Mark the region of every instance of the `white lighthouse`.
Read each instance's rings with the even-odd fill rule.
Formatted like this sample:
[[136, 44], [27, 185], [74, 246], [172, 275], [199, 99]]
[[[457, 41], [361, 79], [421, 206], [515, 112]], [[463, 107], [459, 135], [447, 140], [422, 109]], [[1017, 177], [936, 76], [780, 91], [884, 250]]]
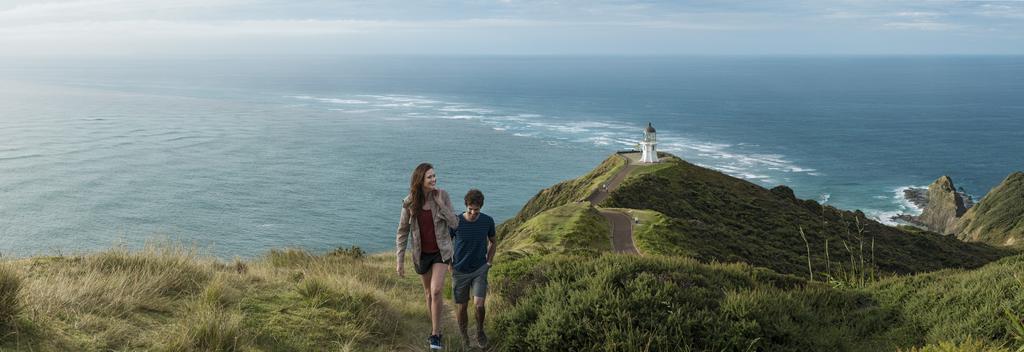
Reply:
[[654, 163], [658, 162], [658, 157], [656, 149], [656, 131], [649, 122], [648, 126], [644, 129], [644, 137], [640, 144], [642, 150], [641, 163]]

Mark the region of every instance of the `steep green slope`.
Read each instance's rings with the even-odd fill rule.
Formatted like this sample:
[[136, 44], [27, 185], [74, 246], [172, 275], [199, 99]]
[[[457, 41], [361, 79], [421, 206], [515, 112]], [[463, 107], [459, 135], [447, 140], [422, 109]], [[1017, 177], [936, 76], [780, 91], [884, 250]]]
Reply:
[[[963, 341], [971, 337], [1004, 343], [1014, 340], [1009, 328], [1013, 321], [1024, 318], [1024, 275], [1024, 256], [1014, 255], [974, 270], [949, 269], [929, 273], [884, 279], [865, 288], [881, 304], [896, 307], [901, 311], [909, 328], [919, 330], [927, 343], [938, 343], [942, 341]], [[1006, 309], [1010, 310], [1012, 318], [1006, 315]], [[1020, 346], [1022, 340], [1014, 344]]]
[[[655, 249], [657, 253], [693, 256], [704, 261], [741, 261], [787, 273], [808, 275], [808, 246], [810, 250], [812, 272], [822, 272], [848, 266], [870, 267], [873, 262], [882, 271], [900, 273], [922, 272], [951, 267], [977, 267], [1011, 253], [988, 245], [964, 243], [953, 238], [926, 233], [910, 233], [869, 220], [860, 212], [844, 211], [809, 200], [800, 200], [794, 197], [792, 191], [782, 185], [770, 191], [755, 184], [685, 162], [677, 158], [671, 158], [666, 163], [649, 171], [639, 172], [621, 184], [600, 206], [655, 210], [669, 218], [660, 234], [661, 238]], [[800, 236], [801, 227], [806, 236], [807, 244]], [[826, 240], [829, 260], [826, 265]]]
[[609, 237], [609, 223], [588, 203], [572, 203], [550, 209], [537, 214], [505, 236], [502, 243], [503, 255], [519, 256], [533, 254], [541, 254], [585, 250], [593, 252], [611, 250], [611, 243]]
[[624, 159], [613, 154], [588, 174], [578, 178], [561, 182], [553, 186], [540, 191], [526, 203], [516, 216], [502, 223], [497, 230], [499, 239], [503, 239], [525, 222], [534, 216], [546, 210], [584, 200], [603, 183], [611, 179], [620, 168], [624, 167], [626, 163]]
[[962, 239], [970, 241], [977, 241], [997, 245], [1020, 245], [1024, 239], [1024, 172], [1015, 172], [1007, 177], [1001, 184], [994, 188], [980, 201], [966, 212], [956, 225], [957, 236]]

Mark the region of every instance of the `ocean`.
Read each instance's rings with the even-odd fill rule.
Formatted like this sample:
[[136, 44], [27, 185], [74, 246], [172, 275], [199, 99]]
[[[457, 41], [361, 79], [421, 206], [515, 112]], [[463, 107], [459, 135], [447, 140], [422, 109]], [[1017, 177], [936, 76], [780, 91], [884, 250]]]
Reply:
[[449, 190], [459, 211], [463, 193], [473, 186], [487, 195], [483, 211], [501, 222], [513, 216], [539, 189], [584, 174], [613, 152], [634, 146], [649, 121], [658, 131], [659, 149], [766, 187], [785, 183], [798, 195], [849, 210], [858, 209], [886, 223], [893, 214], [921, 212], [902, 197], [902, 188], [925, 186], [944, 174], [978, 200], [1012, 171], [1024, 170], [1024, 56], [696, 57], [472, 56], [284, 57], [0, 59], [0, 255], [15, 256], [93, 251], [121, 244], [137, 247], [154, 238], [181, 241], [222, 257], [254, 257], [272, 248], [297, 247], [317, 252], [354, 245], [370, 252], [392, 251], [401, 202], [413, 167], [424, 161], [435, 164], [440, 187]]

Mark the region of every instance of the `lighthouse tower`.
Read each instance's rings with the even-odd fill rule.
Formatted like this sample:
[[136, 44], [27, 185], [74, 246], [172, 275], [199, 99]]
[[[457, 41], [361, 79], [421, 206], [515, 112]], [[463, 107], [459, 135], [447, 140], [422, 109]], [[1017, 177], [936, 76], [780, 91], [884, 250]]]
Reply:
[[644, 129], [644, 137], [640, 144], [642, 152], [641, 161], [643, 163], [654, 163], [658, 162], [658, 158], [656, 148], [656, 131], [649, 122], [648, 126]]

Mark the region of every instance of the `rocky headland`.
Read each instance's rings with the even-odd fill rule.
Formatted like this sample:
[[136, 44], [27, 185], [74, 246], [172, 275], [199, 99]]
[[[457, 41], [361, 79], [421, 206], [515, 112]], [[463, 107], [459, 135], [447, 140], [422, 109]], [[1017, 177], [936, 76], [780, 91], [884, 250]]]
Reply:
[[937, 233], [955, 236], [959, 239], [966, 241], [986, 242], [995, 245], [1014, 245], [1024, 237], [1024, 220], [1019, 215], [1024, 206], [1024, 173], [1016, 172], [1009, 175], [1001, 184], [994, 188], [977, 203], [961, 188], [956, 188], [950, 176], [942, 176], [926, 188], [910, 188], [903, 191], [906, 199], [923, 210], [919, 216], [903, 214], [895, 218]]

